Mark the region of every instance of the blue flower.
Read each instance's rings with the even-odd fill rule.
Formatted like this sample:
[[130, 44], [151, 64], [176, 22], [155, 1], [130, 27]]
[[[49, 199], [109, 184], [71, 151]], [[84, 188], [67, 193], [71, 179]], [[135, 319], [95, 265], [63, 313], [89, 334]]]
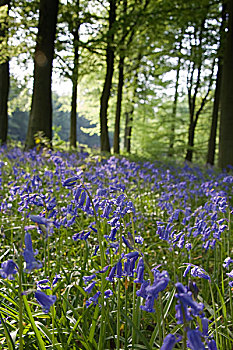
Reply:
[[84, 283], [86, 284], [95, 278], [96, 278], [96, 274], [93, 274], [89, 276], [83, 276]]
[[216, 343], [214, 339], [210, 339], [212, 340], [207, 341], [208, 349], [211, 350], [218, 350], [217, 347]]
[[29, 273], [30, 272], [35, 269], [39, 269], [43, 266], [41, 262], [36, 260], [35, 258], [36, 252], [33, 251], [31, 236], [26, 230], [25, 237], [25, 248], [23, 254], [24, 258], [26, 262], [26, 269]]
[[74, 176], [72, 177], [71, 177], [67, 179], [64, 181], [63, 181], [62, 185], [65, 187], [73, 187], [76, 183], [79, 178], [78, 176]]
[[161, 350], [172, 350], [176, 342], [176, 338], [175, 335], [171, 334], [168, 334], [164, 339], [162, 346], [160, 349]]
[[141, 297], [145, 299], [146, 299], [147, 295], [146, 288], [149, 284], [150, 283], [148, 279], [147, 281], [143, 281], [142, 285], [141, 283], [141, 287], [137, 292], [136, 290], [136, 295]]
[[133, 281], [136, 283], [143, 283], [144, 271], [144, 261], [142, 257], [139, 260], [136, 271], [137, 275], [137, 278]]
[[52, 282], [52, 286], [56, 285], [58, 281], [58, 280], [62, 279], [61, 278], [60, 274], [56, 274]]
[[10, 259], [11, 260], [6, 261], [1, 264], [1, 268], [0, 273], [1, 277], [5, 279], [6, 278], [10, 279], [8, 280], [13, 280], [14, 278], [14, 276], [17, 272], [18, 267], [14, 261]]
[[47, 313], [50, 311], [50, 307], [54, 304], [56, 300], [56, 296], [54, 295], [47, 295], [43, 292], [39, 290], [35, 292], [35, 297], [39, 303], [41, 305], [44, 312]]
[[194, 330], [189, 329], [187, 332], [188, 344], [189, 347], [193, 350], [205, 350], [205, 347], [203, 343], [202, 344], [201, 334], [199, 330], [198, 329]]
[[47, 279], [42, 279], [44, 280], [41, 280], [37, 282], [36, 281], [37, 288], [45, 290], [46, 289], [51, 289], [50, 285], [49, 287], [48, 284], [49, 283], [51, 282]]
[[145, 305], [141, 305], [140, 307], [141, 309], [150, 313], [155, 312], [154, 305], [154, 301], [155, 299], [153, 295], [147, 295], [145, 303]]
[[184, 276], [185, 278], [191, 269], [191, 276], [196, 277], [197, 277], [205, 279], [210, 280], [210, 276], [207, 273], [203, 268], [197, 266], [190, 263], [187, 263], [187, 266], [183, 274], [183, 278]]
[[93, 305], [97, 305], [98, 303], [98, 299], [101, 293], [99, 290], [94, 296], [89, 298], [86, 302], [86, 307], [88, 308], [93, 302]]
[[114, 277], [117, 266], [115, 264], [110, 271], [109, 276], [106, 277], [106, 281], [107, 280], [111, 282], [115, 281], [114, 280]]
[[97, 282], [95, 281], [91, 283], [86, 287], [85, 286], [84, 291], [89, 294], [90, 294], [92, 290]]
[[108, 289], [109, 290], [106, 290], [104, 294], [105, 294], [104, 298], [108, 298], [113, 295], [113, 294], [112, 290]]
[[223, 267], [225, 268], [229, 267], [230, 264], [233, 263], [233, 260], [229, 257], [228, 257], [224, 260]]

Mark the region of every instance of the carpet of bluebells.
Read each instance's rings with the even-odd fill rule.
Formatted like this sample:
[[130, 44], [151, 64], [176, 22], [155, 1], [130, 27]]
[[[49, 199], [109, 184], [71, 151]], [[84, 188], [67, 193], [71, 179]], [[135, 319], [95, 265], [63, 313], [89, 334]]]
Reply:
[[232, 231], [231, 226], [233, 177], [230, 172], [219, 172], [213, 169], [203, 169], [189, 164], [173, 165], [160, 162], [133, 161], [126, 158], [106, 157], [84, 153], [70, 153], [54, 151], [24, 152], [18, 148], [10, 149], [0, 148], [0, 224], [1, 240], [0, 257], [1, 261], [0, 278], [0, 349], [99, 349], [154, 349], [231, 350], [233, 342], [233, 305], [232, 301], [233, 271]]

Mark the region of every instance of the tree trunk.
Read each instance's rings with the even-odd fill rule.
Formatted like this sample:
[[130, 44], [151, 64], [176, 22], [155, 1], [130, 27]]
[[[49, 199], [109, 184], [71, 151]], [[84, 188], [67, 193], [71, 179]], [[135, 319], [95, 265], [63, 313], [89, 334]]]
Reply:
[[[174, 144], [175, 138], [175, 132], [176, 114], [177, 110], [178, 92], [179, 83], [180, 71], [180, 67], [181, 59], [179, 55], [177, 66], [176, 77], [175, 91], [173, 105], [171, 119], [172, 117], [171, 132], [169, 148], [168, 155], [170, 157], [174, 156], [173, 155]], [[181, 48], [181, 42], [180, 45], [179, 52]]]
[[[192, 63], [190, 78], [188, 81], [188, 97], [189, 109], [190, 119], [188, 137], [188, 142], [186, 155], [184, 160], [192, 162], [195, 131], [197, 123], [198, 118], [201, 111], [205, 104], [196, 112], [196, 101], [201, 82], [202, 62], [202, 48], [203, 34], [205, 26], [206, 16], [201, 23], [199, 36], [198, 51], [197, 55]], [[197, 78], [195, 84], [193, 80], [196, 69], [197, 69]], [[197, 28], [195, 28], [195, 40], [197, 44], [196, 38]], [[202, 101], [206, 101], [208, 94]], [[194, 93], [192, 95], [192, 88]], [[191, 68], [191, 63], [190, 66]], [[193, 87], [194, 85], [194, 90]]]
[[115, 153], [119, 154], [120, 150], [120, 124], [121, 110], [122, 98], [122, 94], [124, 82], [124, 56], [122, 57], [120, 57], [119, 66], [118, 88], [117, 97], [116, 114], [115, 119], [114, 138], [114, 153]]
[[[72, 98], [71, 105], [70, 126], [70, 146], [72, 149], [72, 147], [76, 148], [77, 146], [77, 97], [78, 77], [79, 53], [78, 51], [79, 49], [79, 29], [80, 25], [79, 23], [76, 29], [73, 33], [74, 56], [74, 64], [72, 76]], [[77, 5], [79, 6], [79, 1], [77, 1]]]
[[216, 79], [216, 83], [213, 108], [212, 116], [212, 120], [209, 140], [208, 145], [207, 159], [206, 163], [213, 166], [214, 165], [216, 145], [216, 139], [218, 120], [219, 109], [220, 103], [220, 99], [222, 79], [223, 57], [223, 52], [222, 52], [224, 36], [225, 36], [226, 18], [226, 6], [224, 3], [222, 6], [222, 21], [220, 29], [220, 39], [218, 51], [218, 67]]
[[195, 126], [194, 122], [192, 122], [194, 121], [190, 122], [189, 128], [188, 139], [188, 147], [185, 159], [187, 161], [192, 162], [193, 153], [193, 149], [192, 148], [194, 145]]
[[125, 112], [125, 127], [124, 144], [124, 148], [129, 154], [131, 151], [131, 143], [132, 129], [133, 115], [134, 109], [132, 106], [132, 108], [129, 112]]
[[216, 80], [216, 85], [214, 98], [214, 102], [212, 116], [212, 120], [211, 127], [210, 136], [208, 144], [207, 163], [207, 164], [212, 165], [214, 165], [215, 154], [216, 144], [216, 136], [217, 132], [218, 116], [220, 100], [220, 92], [222, 76], [222, 60], [219, 56], [218, 66], [218, 70]]
[[[3, 20], [0, 24], [0, 41], [2, 53], [3, 53], [4, 49], [6, 50], [5, 57], [0, 57], [1, 61], [0, 68], [0, 145], [7, 143], [8, 123], [8, 100], [10, 80], [9, 77], [9, 59], [7, 55], [7, 26]], [[7, 19], [9, 10], [10, 2], [9, 0], [0, 1], [0, 7], [7, 6], [5, 14]]]
[[232, 135], [233, 129], [233, 101], [232, 97], [233, 85], [233, 67], [232, 63], [233, 59], [233, 43], [232, 39], [233, 33], [233, 0], [229, 0], [226, 4], [227, 4], [227, 11], [229, 16], [228, 21], [228, 31], [226, 35], [226, 39], [224, 53], [223, 71], [221, 91], [221, 107], [220, 124], [219, 147], [219, 166], [222, 168], [226, 168], [227, 164], [233, 166], [233, 139]]
[[113, 26], [115, 22], [116, 18], [116, 0], [110, 0], [109, 19], [108, 39], [106, 53], [106, 72], [104, 85], [100, 101], [100, 144], [102, 152], [110, 152], [110, 146], [108, 130], [108, 122], [107, 113], [112, 83], [112, 79], [114, 70], [114, 46], [113, 48], [114, 37]]
[[42, 131], [44, 135], [49, 141], [51, 144], [52, 138], [52, 94], [51, 90], [52, 76], [52, 65], [54, 53], [54, 44], [56, 29], [58, 6], [58, 0], [40, 0], [40, 9], [38, 29], [36, 49], [35, 48], [34, 67], [34, 79], [32, 101], [30, 116], [26, 141], [26, 148], [32, 148], [35, 144], [34, 137], [37, 132]]

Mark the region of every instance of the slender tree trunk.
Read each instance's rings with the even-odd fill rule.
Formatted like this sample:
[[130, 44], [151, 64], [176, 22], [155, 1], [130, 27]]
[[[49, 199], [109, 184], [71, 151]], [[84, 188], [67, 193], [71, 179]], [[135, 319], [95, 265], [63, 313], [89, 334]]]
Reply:
[[132, 107], [130, 111], [126, 112], [125, 113], [125, 127], [124, 144], [124, 148], [128, 154], [129, 153], [131, 152], [131, 142], [132, 130], [133, 116], [134, 108]]
[[207, 164], [212, 165], [214, 165], [215, 154], [216, 144], [216, 136], [217, 132], [218, 116], [220, 100], [220, 92], [222, 76], [222, 61], [219, 57], [218, 66], [218, 70], [216, 80], [216, 85], [214, 98], [214, 102], [212, 116], [212, 120], [211, 127], [210, 136], [208, 144], [207, 163]]
[[51, 90], [52, 76], [52, 64], [54, 53], [54, 44], [56, 29], [58, 6], [58, 0], [40, 0], [40, 10], [38, 30], [34, 61], [34, 80], [32, 102], [26, 141], [26, 148], [32, 148], [35, 144], [34, 137], [37, 132], [42, 131], [45, 137], [51, 142], [52, 138], [52, 94]]
[[[9, 59], [7, 53], [7, 20], [4, 22], [3, 20], [0, 24], [0, 36], [1, 52], [4, 57], [0, 57], [0, 62], [1, 60], [0, 67], [0, 145], [7, 143], [8, 123], [8, 99], [10, 82], [9, 73]], [[0, 7], [6, 6], [5, 12], [6, 20], [8, 15], [9, 10], [10, 2], [9, 0], [0, 0]]]
[[212, 116], [212, 120], [209, 140], [208, 145], [207, 159], [206, 163], [210, 165], [214, 165], [216, 145], [216, 136], [217, 132], [218, 118], [220, 102], [221, 87], [222, 81], [223, 59], [223, 42], [225, 34], [226, 20], [226, 7], [225, 2], [222, 6], [222, 21], [220, 29], [220, 39], [218, 51], [218, 69], [217, 71], [216, 82], [214, 100]]
[[109, 22], [108, 39], [106, 53], [106, 72], [104, 85], [100, 101], [100, 136], [101, 152], [110, 152], [110, 146], [108, 130], [108, 122], [107, 113], [112, 83], [112, 79], [114, 70], [114, 46], [113, 48], [114, 36], [113, 26], [116, 19], [116, 0], [110, 0], [109, 18]]
[[172, 157], [173, 155], [174, 146], [175, 138], [175, 133], [176, 115], [177, 110], [178, 92], [179, 83], [180, 71], [181, 66], [180, 68], [181, 59], [179, 55], [177, 66], [176, 77], [175, 91], [171, 118], [172, 118], [171, 131], [170, 141], [169, 148], [168, 156]]
[[[73, 33], [74, 53], [74, 64], [72, 78], [72, 97], [71, 106], [70, 127], [70, 147], [72, 147], [76, 148], [77, 146], [77, 97], [78, 77], [79, 53], [78, 51], [79, 49], [79, 29], [80, 25], [79, 23], [76, 29]], [[79, 0], [77, 2], [77, 6], [79, 6]]]
[[224, 53], [223, 74], [222, 78], [221, 95], [221, 109], [220, 124], [219, 147], [219, 167], [224, 168], [228, 165], [233, 166], [233, 100], [232, 96], [233, 86], [233, 64], [232, 66], [233, 58], [233, 0], [227, 0], [227, 11], [229, 15], [228, 24], [228, 31], [226, 35], [226, 40]]
[[121, 58], [120, 56], [119, 67], [118, 87], [117, 97], [116, 114], [115, 119], [114, 138], [114, 153], [115, 153], [119, 154], [120, 150], [120, 124], [121, 110], [122, 98], [122, 94], [124, 82], [124, 56], [122, 56]]
[[193, 121], [191, 123], [190, 121], [188, 136], [188, 145], [190, 148], [188, 148], [185, 159], [187, 161], [192, 162], [193, 152], [193, 151], [191, 147], [195, 146], [194, 145], [195, 128], [195, 125]]
[[[198, 52], [194, 62], [192, 64], [191, 72], [189, 81], [188, 92], [189, 111], [190, 115], [190, 119], [188, 137], [188, 145], [185, 160], [192, 162], [193, 152], [195, 129], [197, 122], [198, 117], [200, 113], [195, 113], [196, 105], [196, 100], [197, 96], [200, 86], [201, 82], [202, 62], [202, 49], [203, 33], [205, 26], [205, 22], [206, 18], [204, 18], [201, 24], [199, 37]], [[194, 74], [197, 69], [197, 79], [194, 85]], [[194, 35], [197, 46], [196, 34], [197, 30], [195, 27], [195, 31]], [[192, 95], [192, 88], [194, 90]], [[197, 68], [196, 66], [197, 63]]]

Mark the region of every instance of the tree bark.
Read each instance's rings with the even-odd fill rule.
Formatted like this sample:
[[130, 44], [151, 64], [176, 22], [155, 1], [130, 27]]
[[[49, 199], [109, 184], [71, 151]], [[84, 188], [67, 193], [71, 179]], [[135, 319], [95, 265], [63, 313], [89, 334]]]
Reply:
[[[176, 114], [177, 110], [178, 92], [179, 82], [181, 61], [181, 57], [179, 56], [177, 64], [176, 78], [175, 89], [174, 99], [173, 103], [172, 112], [171, 119], [172, 117], [171, 132], [169, 148], [168, 155], [170, 157], [174, 156], [173, 155], [175, 138], [175, 132]], [[181, 49], [181, 41], [180, 43], [179, 52]]]
[[110, 146], [108, 130], [108, 122], [107, 113], [112, 83], [112, 79], [114, 70], [114, 49], [113, 45], [114, 39], [114, 31], [113, 26], [115, 22], [116, 18], [116, 0], [110, 0], [109, 19], [108, 39], [107, 43], [106, 54], [106, 72], [104, 85], [100, 101], [100, 144], [102, 152], [110, 152]]
[[214, 165], [215, 154], [216, 144], [216, 136], [217, 132], [218, 116], [220, 100], [220, 92], [222, 76], [222, 60], [219, 56], [218, 67], [218, 68], [216, 80], [216, 85], [215, 89], [214, 102], [212, 116], [212, 120], [211, 127], [210, 136], [208, 144], [207, 163], [208, 164], [210, 165]]
[[[200, 86], [201, 82], [202, 62], [202, 48], [203, 34], [205, 23], [206, 18], [204, 18], [201, 23], [199, 37], [198, 51], [197, 55], [192, 63], [192, 68], [190, 62], [190, 70], [191, 68], [190, 77], [188, 80], [188, 94], [189, 114], [190, 120], [189, 124], [188, 139], [188, 143], [187, 150], [185, 158], [186, 161], [192, 162], [193, 152], [195, 129], [200, 112], [195, 113], [197, 96]], [[197, 69], [197, 78], [194, 84], [194, 74]], [[197, 32], [197, 28], [195, 28], [194, 38], [197, 43], [196, 36]], [[193, 94], [191, 93], [193, 89]], [[194, 85], [194, 90], [193, 88]]]
[[[0, 141], [1, 145], [2, 145], [7, 143], [8, 123], [8, 99], [10, 83], [9, 72], [9, 59], [6, 52], [6, 57], [1, 57], [0, 72]], [[7, 20], [5, 23], [3, 22], [0, 23], [0, 42], [2, 49], [5, 48], [7, 52]], [[8, 15], [10, 3], [10, 0], [4, 0], [0, 2], [0, 7], [7, 6], [6, 11], [6, 18]]]
[[131, 152], [131, 145], [132, 127], [133, 117], [134, 107], [132, 106], [131, 110], [127, 112], [125, 112], [125, 127], [124, 144], [124, 148], [128, 154], [129, 153]]
[[214, 100], [211, 126], [210, 135], [208, 145], [207, 159], [206, 163], [213, 166], [214, 164], [215, 159], [216, 141], [217, 127], [218, 123], [218, 118], [220, 102], [220, 97], [222, 80], [223, 60], [223, 44], [226, 22], [226, 6], [227, 5], [223, 4], [222, 11], [222, 21], [220, 29], [220, 39], [218, 51], [218, 69], [217, 71], [216, 82]]
[[228, 16], [228, 31], [226, 35], [226, 39], [224, 53], [223, 71], [221, 91], [221, 107], [220, 124], [219, 147], [219, 164], [220, 168], [226, 168], [227, 164], [233, 166], [233, 105], [232, 93], [233, 89], [233, 64], [232, 66], [233, 58], [233, 43], [232, 39], [233, 35], [233, 0], [230, 0], [226, 2]]
[[116, 114], [115, 119], [114, 138], [114, 153], [119, 154], [120, 150], [120, 124], [121, 110], [122, 98], [122, 94], [124, 82], [124, 56], [122, 56], [121, 58], [120, 56], [119, 67], [118, 86], [117, 97]]
[[[80, 23], [78, 23], [77, 27], [73, 32], [73, 36], [74, 56], [74, 60], [73, 64], [74, 64], [72, 75], [72, 95], [71, 106], [70, 125], [70, 147], [76, 148], [77, 146], [77, 99], [78, 77], [79, 55], [79, 33]], [[77, 0], [77, 7], [79, 7], [79, 0]]]
[[38, 29], [37, 40], [34, 59], [34, 79], [32, 101], [30, 116], [26, 141], [26, 148], [32, 148], [35, 144], [34, 138], [36, 133], [42, 131], [45, 137], [49, 140], [50, 144], [52, 143], [52, 93], [51, 89], [52, 77], [52, 65], [54, 53], [54, 45], [56, 29], [58, 6], [58, 0], [40, 0], [40, 9]]

